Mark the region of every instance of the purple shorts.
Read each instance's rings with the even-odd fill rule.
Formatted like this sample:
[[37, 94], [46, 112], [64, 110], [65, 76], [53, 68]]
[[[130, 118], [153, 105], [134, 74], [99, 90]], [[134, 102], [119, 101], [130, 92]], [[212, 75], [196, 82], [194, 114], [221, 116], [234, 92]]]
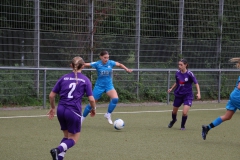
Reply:
[[180, 107], [182, 104], [187, 105], [191, 107], [192, 105], [193, 98], [193, 94], [185, 94], [187, 95], [179, 96], [175, 96], [173, 104], [174, 107]]
[[57, 114], [58, 120], [60, 124], [61, 128], [61, 130], [68, 130], [68, 132], [73, 134], [77, 133], [81, 131], [81, 117], [66, 107], [65, 107], [61, 105], [59, 105], [57, 109]]

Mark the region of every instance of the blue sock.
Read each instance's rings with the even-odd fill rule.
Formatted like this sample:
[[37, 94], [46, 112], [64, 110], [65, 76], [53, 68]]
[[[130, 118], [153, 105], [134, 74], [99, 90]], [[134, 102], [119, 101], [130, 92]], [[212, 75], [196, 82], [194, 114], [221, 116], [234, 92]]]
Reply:
[[112, 113], [115, 108], [117, 104], [119, 99], [118, 98], [115, 98], [111, 99], [111, 100], [108, 107], [108, 113]]
[[92, 108], [89, 104], [85, 107], [83, 114], [83, 117], [87, 117], [90, 112]]
[[221, 118], [222, 117], [219, 117], [215, 119], [212, 123], [208, 125], [209, 130], [219, 125], [223, 122]]

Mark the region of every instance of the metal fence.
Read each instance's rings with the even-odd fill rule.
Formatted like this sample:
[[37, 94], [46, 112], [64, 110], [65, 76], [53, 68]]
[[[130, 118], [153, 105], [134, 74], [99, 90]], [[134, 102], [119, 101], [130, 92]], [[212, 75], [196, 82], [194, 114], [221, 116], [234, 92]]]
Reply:
[[75, 0], [66, 1], [62, 0], [10, 0], [1, 0], [0, 5], [1, 30], [0, 33], [0, 64], [4, 66], [60, 67], [66, 67], [68, 64], [68, 60], [77, 55], [81, 55], [86, 61], [92, 61], [98, 59], [98, 53], [102, 50], [109, 50], [112, 59], [126, 63], [134, 68], [176, 68], [175, 64], [180, 57], [188, 58], [192, 68], [231, 68], [232, 66], [228, 61], [229, 58], [239, 56], [240, 38], [239, 32], [240, 28], [240, 2], [236, 0], [174, 0], [170, 1], [166, 0], [86, 0], [79, 1]]
[[[47, 80], [47, 87], [49, 80], [57, 80], [57, 75], [60, 69], [68, 66], [71, 59], [75, 56], [82, 56], [86, 62], [94, 61], [98, 59], [99, 52], [103, 50], [108, 50], [110, 54], [110, 58], [124, 64], [130, 68], [134, 68], [135, 70], [133, 78], [121, 72], [117, 72], [115, 83], [120, 87], [129, 89], [127, 83], [134, 83], [136, 89], [131, 88], [130, 91], [138, 97], [147, 92], [149, 97], [161, 92], [166, 89], [167, 82], [164, 78], [168, 77], [168, 68], [173, 76], [172, 69], [176, 68], [178, 59], [182, 57], [187, 59], [190, 65], [190, 69], [197, 69], [197, 75], [204, 78], [201, 80], [204, 87], [201, 92], [206, 92], [209, 97], [219, 99], [217, 89], [212, 86], [228, 85], [227, 80], [231, 81], [236, 79], [238, 72], [232, 71], [233, 65], [228, 60], [233, 57], [240, 57], [240, 0], [234, 0], [125, 0], [71, 0], [67, 1], [63, 0], [0, 0], [0, 65], [7, 67], [13, 66], [18, 67], [29, 67], [36, 68], [26, 73], [23, 69], [18, 72], [1, 68], [2, 79], [17, 84], [17, 75], [24, 79], [24, 74], [29, 75], [29, 79], [24, 80], [29, 86], [17, 85], [16, 88], [33, 88], [33, 93], [37, 96], [42, 95], [41, 91], [42, 77], [41, 68], [49, 68], [54, 76], [48, 76], [52, 78]], [[7, 83], [3, 88], [0, 97], [21, 95], [23, 93], [14, 92], [10, 92], [12, 88], [8, 88]], [[223, 74], [224, 84], [218, 84], [220, 70]], [[153, 77], [155, 83], [148, 82], [149, 76]], [[226, 93], [229, 87], [221, 88], [222, 93]], [[156, 85], [158, 80], [163, 82], [160, 87]], [[139, 85], [144, 80], [144, 86], [136, 86], [136, 82]], [[213, 70], [208, 72], [202, 72], [206, 69]], [[205, 83], [208, 79], [212, 82]], [[156, 69], [161, 71], [153, 71]], [[209, 79], [205, 77], [213, 77]]]
[[[36, 89], [34, 86], [34, 82], [35, 70], [39, 71], [40, 75], [40, 82], [39, 80], [40, 91], [37, 99], [42, 99], [43, 108], [47, 107], [46, 106], [46, 101], [48, 101], [48, 96], [52, 88], [56, 82], [62, 75], [67, 73], [72, 70], [69, 68], [40, 68], [18, 67], [0, 67], [0, 76], [1, 80], [0, 95], [0, 103], [1, 105], [5, 103], [10, 100], [10, 104], [17, 102], [19, 98], [27, 100], [27, 97], [37, 97], [36, 93]], [[119, 91], [125, 93], [120, 93], [121, 96], [124, 96], [125, 100], [132, 100], [125, 97], [129, 94], [136, 99], [140, 97], [140, 100], [150, 100], [160, 98], [157, 100], [165, 103], [169, 104], [170, 100], [173, 100], [173, 93], [167, 93], [168, 88], [176, 81], [174, 77], [176, 70], [174, 69], [134, 69], [134, 72], [140, 72], [140, 80], [136, 82], [134, 73], [132, 74], [127, 74], [124, 70], [120, 69], [114, 69], [114, 73], [113, 75], [115, 87]], [[236, 72], [240, 72], [236, 69], [194, 69], [192, 70], [197, 78], [200, 85], [201, 90], [202, 100], [216, 99], [219, 103], [222, 97], [226, 98], [233, 89], [235, 85], [237, 79]], [[84, 69], [82, 73], [87, 74], [95, 69]], [[196, 89], [193, 87], [194, 92], [196, 93]], [[93, 78], [93, 83], [95, 80]]]

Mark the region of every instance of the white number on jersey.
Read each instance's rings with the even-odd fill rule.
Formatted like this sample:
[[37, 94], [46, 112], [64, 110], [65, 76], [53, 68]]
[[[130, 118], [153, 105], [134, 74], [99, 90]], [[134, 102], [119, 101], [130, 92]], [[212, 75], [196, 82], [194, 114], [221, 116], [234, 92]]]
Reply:
[[68, 98], [73, 98], [73, 95], [72, 94], [76, 87], [76, 83], [71, 83], [69, 86], [69, 88], [71, 88], [70, 92], [68, 94]]

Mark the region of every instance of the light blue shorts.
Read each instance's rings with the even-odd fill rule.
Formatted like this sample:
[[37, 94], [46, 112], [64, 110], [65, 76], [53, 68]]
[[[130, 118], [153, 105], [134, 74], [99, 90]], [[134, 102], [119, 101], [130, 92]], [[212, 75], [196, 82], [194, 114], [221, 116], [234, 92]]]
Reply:
[[101, 98], [102, 94], [114, 89], [114, 86], [111, 84], [112, 85], [102, 86], [95, 85], [93, 91], [93, 95], [95, 99], [95, 100], [99, 100]]
[[226, 105], [226, 109], [229, 110], [236, 112], [237, 108], [238, 109], [240, 110], [240, 106], [239, 102], [238, 102], [234, 100], [229, 100], [227, 104]]

